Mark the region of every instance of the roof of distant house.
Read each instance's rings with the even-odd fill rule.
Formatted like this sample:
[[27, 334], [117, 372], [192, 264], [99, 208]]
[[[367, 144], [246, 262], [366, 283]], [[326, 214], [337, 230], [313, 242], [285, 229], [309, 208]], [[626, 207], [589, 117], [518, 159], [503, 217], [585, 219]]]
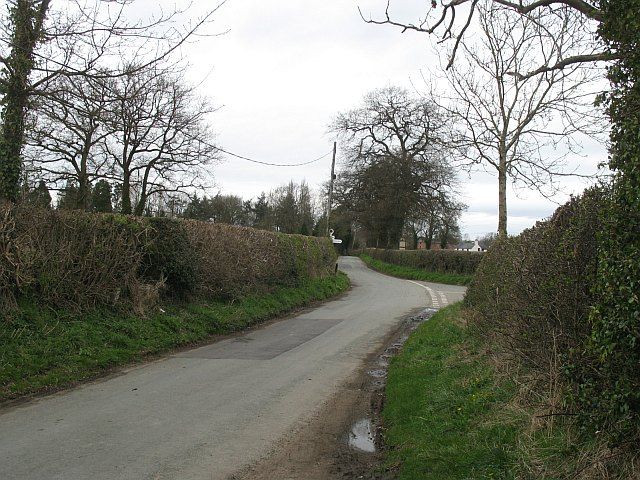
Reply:
[[479, 244], [483, 250], [488, 250], [489, 247], [491, 243], [491, 241], [481, 240], [480, 239]]

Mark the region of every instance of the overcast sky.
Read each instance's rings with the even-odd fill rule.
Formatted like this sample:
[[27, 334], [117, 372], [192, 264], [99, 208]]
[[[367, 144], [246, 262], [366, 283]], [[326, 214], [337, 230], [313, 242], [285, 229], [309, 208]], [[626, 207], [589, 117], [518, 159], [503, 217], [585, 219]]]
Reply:
[[[438, 63], [433, 42], [427, 36], [412, 32], [402, 33], [395, 28], [365, 24], [360, 18], [357, 7], [374, 16], [383, 12], [387, 0], [228, 0], [215, 17], [215, 23], [208, 28], [209, 32], [229, 32], [222, 36], [200, 39], [197, 44], [187, 47], [184, 52], [190, 63], [189, 80], [202, 83], [202, 91], [220, 108], [211, 118], [220, 145], [227, 150], [266, 162], [293, 163], [311, 160], [329, 152], [334, 138], [327, 133], [327, 126], [338, 112], [357, 107], [365, 93], [376, 88], [392, 85], [421, 89], [423, 83], [422, 76], [430, 77]], [[292, 168], [266, 167], [231, 158], [214, 168], [216, 188], [225, 193], [254, 197], [292, 179], [298, 182], [304, 179], [312, 186], [318, 186], [328, 179], [331, 159], [329, 155], [322, 161], [306, 167]], [[481, 171], [469, 175], [460, 172], [462, 199], [469, 207], [462, 218], [462, 230], [472, 238], [497, 229], [497, 179]], [[572, 193], [578, 193], [584, 189], [584, 181], [573, 179], [564, 182], [564, 192], [551, 201], [531, 192], [509, 190], [509, 233], [516, 233], [547, 216]], [[587, 138], [584, 152], [587, 156], [572, 159], [582, 172], [594, 172], [598, 163], [606, 159], [606, 149]], [[414, 20], [426, 2], [415, 0], [397, 0], [391, 3], [398, 18]], [[202, 10], [211, 6], [210, 0], [197, 0], [193, 8]]]

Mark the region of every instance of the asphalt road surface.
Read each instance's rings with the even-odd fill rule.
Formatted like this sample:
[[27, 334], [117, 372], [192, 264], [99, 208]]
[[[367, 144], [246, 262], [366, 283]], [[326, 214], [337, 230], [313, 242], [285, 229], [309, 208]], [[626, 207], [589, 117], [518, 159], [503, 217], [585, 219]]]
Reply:
[[271, 323], [244, 335], [228, 339], [127, 370], [116, 376], [0, 411], [0, 479], [9, 480], [224, 479], [269, 453], [277, 442], [298, 423], [308, 418], [356, 372], [369, 353], [375, 351], [403, 317], [418, 309], [430, 306], [441, 307], [462, 298], [464, 288], [395, 279], [368, 270], [357, 257], [341, 258], [340, 267], [351, 279], [353, 287], [348, 294], [291, 318]]

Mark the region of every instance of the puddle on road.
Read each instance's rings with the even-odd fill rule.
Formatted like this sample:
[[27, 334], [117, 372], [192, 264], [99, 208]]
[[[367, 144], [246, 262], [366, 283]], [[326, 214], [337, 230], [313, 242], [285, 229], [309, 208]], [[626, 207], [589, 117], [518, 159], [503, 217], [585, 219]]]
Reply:
[[377, 365], [383, 368], [387, 369], [389, 365], [389, 359], [387, 358], [379, 357], [377, 361]]
[[[369, 384], [373, 389], [374, 398], [380, 399], [377, 414], [374, 406], [373, 415], [378, 415], [383, 402], [384, 391], [389, 363], [394, 356], [398, 354], [411, 333], [422, 323], [426, 321], [438, 311], [436, 309], [428, 308], [419, 313], [419, 314], [408, 319], [404, 332], [394, 339], [394, 343], [388, 345], [384, 352], [378, 356], [375, 361], [378, 368], [371, 369], [367, 372], [370, 377]], [[364, 418], [357, 421], [352, 427], [348, 435], [348, 443], [349, 447], [362, 452], [369, 453], [375, 453], [376, 449], [373, 425], [371, 418]]]
[[376, 450], [373, 433], [372, 432], [372, 423], [370, 419], [365, 418], [356, 422], [353, 426], [349, 435], [349, 446], [355, 449], [368, 453], [374, 453]]

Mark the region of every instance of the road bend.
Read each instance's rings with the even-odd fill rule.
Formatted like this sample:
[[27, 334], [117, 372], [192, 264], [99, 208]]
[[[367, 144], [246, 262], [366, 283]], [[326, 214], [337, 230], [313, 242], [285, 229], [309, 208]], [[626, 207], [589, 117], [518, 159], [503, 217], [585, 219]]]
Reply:
[[70, 390], [0, 410], [0, 480], [106, 480], [223, 479], [268, 454], [282, 437], [299, 423], [309, 418], [356, 372], [370, 353], [377, 350], [403, 317], [419, 309], [430, 306], [440, 307], [461, 299], [465, 288], [396, 279], [371, 271], [358, 258], [347, 257], [340, 259], [340, 267], [351, 279], [353, 287], [347, 294], [295, 316], [271, 323], [248, 333], [128, 369], [117, 375]]

